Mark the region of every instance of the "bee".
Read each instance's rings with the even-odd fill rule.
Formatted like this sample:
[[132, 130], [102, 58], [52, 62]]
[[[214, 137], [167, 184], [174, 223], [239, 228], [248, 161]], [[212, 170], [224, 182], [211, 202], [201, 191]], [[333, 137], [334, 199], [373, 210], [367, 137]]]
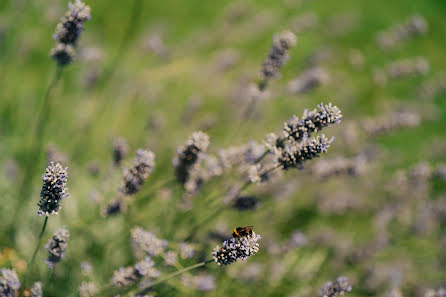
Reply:
[[252, 231], [253, 226], [247, 226], [245, 227], [239, 227], [235, 228], [232, 234], [232, 235], [234, 238], [238, 237], [238, 238], [247, 236], [252, 234], [253, 230]]

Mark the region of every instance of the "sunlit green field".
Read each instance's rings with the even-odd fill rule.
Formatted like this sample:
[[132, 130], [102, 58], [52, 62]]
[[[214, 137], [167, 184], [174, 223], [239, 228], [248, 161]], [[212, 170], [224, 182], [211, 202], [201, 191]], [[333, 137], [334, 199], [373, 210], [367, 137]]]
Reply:
[[[162, 276], [212, 258], [212, 249], [222, 241], [216, 235], [231, 237], [234, 227], [252, 225], [261, 236], [259, 253], [226, 267], [211, 263], [154, 286], [150, 294], [157, 296], [316, 296], [325, 282], [347, 275], [352, 285], [350, 296], [400, 296], [423, 296], [427, 289], [446, 286], [446, 171], [442, 164], [446, 164], [446, 2], [442, 0], [383, 1], [323, 0], [180, 1], [168, 0], [88, 1], [92, 17], [84, 26], [74, 63], [63, 68], [60, 79], [49, 94], [49, 104], [44, 104], [45, 94], [58, 68], [48, 53], [55, 44], [51, 36], [67, 8], [66, 1], [1, 0], [0, 8], [0, 267], [15, 268], [23, 284], [45, 218], [37, 216], [43, 174], [48, 164], [48, 147], [62, 154], [63, 165], [68, 167], [68, 198], [63, 201], [59, 214], [50, 216], [26, 289], [35, 281], [42, 281], [44, 296], [79, 296], [78, 288], [84, 280], [94, 282], [99, 290], [97, 296], [130, 296], [137, 286], [121, 289], [109, 285], [115, 269], [133, 265], [141, 259], [133, 250], [130, 239], [131, 230], [139, 226], [168, 241], [167, 250], [176, 252], [180, 242], [186, 240], [197, 248], [194, 257], [169, 266], [161, 256], [153, 258]], [[185, 199], [184, 187], [176, 181], [172, 158], [194, 131], [205, 131], [210, 137], [209, 155], [216, 154], [220, 149], [263, 141], [267, 133], [281, 131], [284, 122], [294, 114], [300, 117], [305, 109], [314, 109], [320, 102], [334, 104], [342, 110], [343, 122], [323, 130], [324, 134], [335, 139], [328, 151], [318, 159], [306, 162], [303, 169], [284, 171], [282, 176], [265, 184], [250, 186], [239, 195], [257, 197], [262, 204], [254, 210], [241, 211], [224, 203], [224, 198], [231, 186], [242, 184], [243, 172], [232, 170], [206, 182], [192, 200]], [[269, 52], [274, 35], [287, 29], [296, 32], [297, 44], [289, 51], [290, 59], [280, 70], [281, 76], [268, 84], [265, 99], [253, 103], [240, 95], [250, 82], [257, 83], [262, 64]], [[137, 148], [147, 148], [155, 152], [155, 170], [120, 214], [111, 217], [104, 214], [106, 206], [118, 197], [123, 168], [128, 168]], [[377, 33], [404, 22], [415, 13], [425, 18], [428, 25], [427, 33], [409, 38], [393, 49], [383, 50], [376, 43]], [[397, 60], [424, 57], [430, 66], [426, 72], [392, 79], [381, 85], [374, 82], [372, 74]], [[419, 125], [394, 129], [373, 137], [365, 131], [366, 119], [392, 118], [392, 113], [400, 110], [415, 112], [422, 118]], [[364, 170], [355, 175], [343, 174], [322, 178], [315, 173], [316, 163], [342, 156], [350, 159], [369, 154]], [[43, 247], [54, 231], [63, 225], [71, 232], [65, 257], [52, 271], [45, 263], [47, 252]], [[321, 68], [330, 76], [327, 81], [305, 93], [292, 94], [287, 90], [290, 81], [315, 65]], [[121, 167], [113, 166], [113, 142], [119, 137], [125, 138], [130, 148]], [[204, 291], [185, 281], [205, 274], [213, 277], [215, 287]], [[428, 81], [439, 77], [443, 84], [433, 96], [422, 96], [420, 89]], [[302, 245], [289, 247], [290, 239], [298, 230], [307, 238]], [[296, 22], [309, 14], [312, 21], [305, 29]], [[82, 273], [81, 262], [91, 263], [93, 273]]]

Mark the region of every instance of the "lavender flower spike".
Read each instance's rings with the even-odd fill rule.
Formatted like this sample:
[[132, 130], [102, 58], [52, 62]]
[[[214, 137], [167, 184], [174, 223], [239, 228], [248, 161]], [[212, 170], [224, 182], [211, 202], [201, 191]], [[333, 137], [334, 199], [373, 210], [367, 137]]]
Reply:
[[20, 288], [21, 284], [18, 278], [17, 274], [15, 270], [11, 269], [2, 268], [0, 271], [1, 272], [0, 281], [0, 296], [11, 297], [16, 297]]
[[250, 256], [256, 254], [259, 250], [259, 245], [257, 242], [261, 237], [260, 235], [256, 235], [253, 230], [252, 234], [243, 237], [231, 238], [227, 239], [222, 243], [222, 247], [217, 246], [213, 251], [212, 254], [214, 261], [219, 265], [228, 265], [235, 262], [240, 259], [240, 260], [244, 260]]
[[52, 214], [57, 214], [61, 207], [60, 203], [63, 198], [68, 197], [68, 193], [66, 193], [66, 183], [68, 175], [67, 172], [67, 168], [64, 169], [58, 162], [55, 166], [52, 161], [51, 163], [47, 168], [45, 173], [42, 177], [43, 183], [42, 189], [40, 195], [41, 198], [38, 204], [39, 208], [38, 214], [41, 216], [44, 215], [48, 216]]
[[64, 257], [67, 246], [67, 242], [69, 238], [69, 231], [63, 226], [56, 231], [53, 236], [48, 242], [45, 246], [48, 252], [48, 256], [45, 262], [51, 268], [53, 268], [55, 264], [61, 261]]

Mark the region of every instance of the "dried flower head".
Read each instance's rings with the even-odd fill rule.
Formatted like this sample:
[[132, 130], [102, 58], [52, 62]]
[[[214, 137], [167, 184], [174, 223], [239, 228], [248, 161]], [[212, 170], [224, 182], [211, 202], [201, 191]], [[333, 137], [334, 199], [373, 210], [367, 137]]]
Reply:
[[57, 62], [60, 66], [64, 66], [70, 64], [75, 54], [74, 48], [83, 29], [83, 22], [88, 20], [91, 18], [90, 11], [90, 7], [85, 5], [81, 0], [75, 0], [75, 2], [68, 5], [69, 9], [61, 19], [52, 38], [57, 42], [56, 47], [51, 50], [51, 55]]
[[307, 136], [314, 132], [317, 132], [321, 130], [325, 127], [329, 127], [333, 124], [340, 123], [342, 119], [342, 115], [340, 110], [338, 107], [331, 104], [325, 105], [321, 103], [316, 107], [318, 108], [311, 111], [305, 110], [301, 119], [295, 116], [294, 116], [288, 121], [284, 125], [284, 129], [283, 133], [285, 138], [289, 140], [299, 142]]
[[55, 264], [61, 261], [64, 257], [67, 246], [67, 242], [69, 238], [69, 231], [63, 226], [56, 231], [53, 236], [48, 242], [45, 246], [48, 252], [48, 256], [45, 262], [51, 268], [53, 268]]
[[85, 261], [83, 261], [80, 266], [81, 270], [84, 275], [90, 275], [93, 271], [93, 267], [89, 262]]
[[151, 258], [147, 256], [147, 257], [133, 266], [127, 267], [122, 267], [118, 269], [120, 270], [115, 271], [111, 280], [111, 283], [115, 286], [119, 288], [125, 288], [136, 283], [144, 277], [147, 278], [155, 278], [160, 276], [160, 272], [154, 267], [155, 263]]
[[338, 156], [334, 158], [330, 159], [322, 159], [316, 162], [312, 168], [313, 174], [320, 179], [327, 178], [332, 176], [343, 175], [347, 175], [356, 176], [362, 174], [365, 170], [367, 166], [366, 157], [359, 155], [354, 158], [346, 158], [342, 156]]
[[98, 294], [99, 292], [99, 290], [94, 282], [89, 282], [83, 281], [79, 287], [79, 295], [82, 297], [92, 297]]
[[301, 169], [305, 161], [311, 160], [320, 156], [321, 153], [326, 153], [333, 139], [327, 139], [323, 134], [317, 137], [313, 137], [309, 139], [303, 143], [289, 146], [285, 146], [285, 148], [279, 148], [274, 152], [276, 156], [279, 166], [285, 170], [292, 168], [296, 168]]
[[442, 288], [442, 287], [436, 290], [434, 289], [429, 289], [425, 292], [424, 297], [446, 297], [446, 288]]
[[255, 210], [260, 207], [262, 203], [261, 202], [257, 197], [253, 196], [243, 196], [241, 197], [237, 197], [234, 202], [233, 205], [234, 208], [241, 211], [254, 210]]
[[346, 293], [351, 292], [352, 288], [352, 287], [347, 277], [341, 277], [343, 276], [336, 278], [336, 281], [329, 281], [325, 283], [323, 287], [319, 290], [319, 296], [322, 297], [336, 297], [340, 295], [344, 295]]
[[50, 55], [59, 65], [64, 66], [70, 64], [73, 60], [75, 56], [75, 51], [73, 46], [69, 44], [58, 43], [50, 52]]
[[215, 284], [215, 280], [214, 276], [207, 274], [200, 274], [193, 279], [193, 282], [198, 291], [204, 292], [211, 291], [215, 290], [216, 285]]
[[268, 56], [264, 62], [261, 72], [262, 76], [263, 84], [266, 84], [261, 89], [265, 87], [267, 82], [272, 79], [278, 76], [279, 70], [285, 63], [289, 59], [288, 50], [296, 44], [297, 38], [291, 31], [285, 31], [273, 37], [273, 44], [271, 48]]
[[42, 287], [42, 283], [40, 282], [35, 282], [32, 287], [31, 290], [31, 297], [41, 297], [43, 296]]
[[411, 127], [415, 127], [419, 125], [421, 121], [420, 115], [418, 113], [409, 111], [397, 111], [389, 115], [385, 115], [374, 119], [365, 119], [362, 124], [364, 129], [370, 136], [374, 136], [393, 131], [398, 129]]
[[124, 170], [123, 177], [123, 184], [120, 191], [126, 195], [131, 195], [137, 193], [140, 189], [142, 185], [149, 176], [153, 171], [155, 166], [155, 155], [152, 151], [148, 150], [138, 149], [135, 156], [132, 161], [132, 166], [129, 168]]
[[433, 99], [437, 96], [444, 93], [446, 90], [446, 72], [443, 71], [436, 74], [431, 78], [425, 81], [423, 81], [417, 91], [418, 97], [419, 97], [424, 100]]
[[84, 3], [79, 0], [76, 0], [74, 4], [69, 2], [69, 9], [61, 19], [59, 24], [57, 25], [56, 30], [53, 36], [54, 40], [55, 40], [61, 43], [75, 45], [83, 29], [83, 22], [88, 20], [91, 18], [90, 11], [90, 7], [85, 5]]
[[124, 159], [128, 152], [129, 148], [127, 143], [125, 139], [121, 137], [120, 137], [116, 139], [113, 144], [113, 161], [115, 166], [119, 166], [120, 165], [122, 160]]
[[165, 253], [164, 257], [164, 261], [166, 265], [170, 266], [174, 266], [178, 261], [178, 254], [176, 252], [172, 251], [169, 251]]
[[202, 158], [195, 165], [191, 167], [188, 178], [184, 185], [185, 189], [189, 195], [193, 195], [198, 192], [202, 185], [207, 181], [213, 178], [213, 177], [220, 176], [224, 171], [223, 165], [219, 159], [213, 155], [203, 154]]
[[20, 288], [21, 284], [18, 278], [17, 274], [15, 270], [11, 269], [2, 268], [0, 271], [1, 272], [0, 281], [0, 296], [9, 297], [16, 297]]
[[259, 250], [259, 245], [257, 242], [262, 236], [258, 235], [253, 231], [251, 235], [248, 235], [243, 237], [231, 238], [224, 240], [221, 247], [218, 246], [213, 250], [212, 255], [215, 261], [219, 265], [228, 265], [235, 262], [240, 259], [240, 260], [244, 260], [250, 256], [256, 254]]
[[134, 246], [142, 250], [151, 256], [155, 256], [159, 255], [164, 252], [165, 247], [167, 246], [167, 240], [162, 240], [155, 236], [153, 233], [146, 231], [140, 227], [135, 227], [137, 228], [132, 229], [131, 234], [132, 244], [133, 242]]
[[330, 79], [329, 74], [324, 69], [319, 67], [315, 67], [306, 71], [288, 83], [288, 92], [291, 94], [296, 94], [307, 93], [322, 85], [326, 84]]
[[116, 216], [120, 214], [125, 212], [127, 208], [127, 204], [125, 200], [126, 199], [115, 198], [117, 199], [114, 199], [109, 203], [102, 209], [102, 213], [103, 217]]
[[194, 166], [199, 159], [201, 153], [206, 152], [208, 148], [209, 144], [209, 136], [201, 131], [193, 133], [184, 146], [179, 147], [177, 150], [177, 155], [173, 161], [177, 178], [180, 182], [184, 184], [188, 180], [191, 168]]
[[423, 57], [417, 57], [415, 58], [398, 60], [389, 64], [387, 67], [387, 72], [390, 78], [395, 79], [411, 76], [420, 75], [426, 75], [430, 69], [430, 65], [427, 59]]
[[44, 215], [48, 216], [52, 214], [57, 214], [61, 207], [60, 203], [62, 199], [68, 196], [66, 185], [67, 178], [68, 176], [67, 172], [67, 168], [64, 169], [58, 162], [55, 166], [53, 162], [46, 168], [46, 173], [42, 176], [43, 184], [42, 189], [40, 195], [41, 198], [38, 204], [39, 208], [38, 214], [41, 216]]
[[395, 48], [401, 45], [405, 41], [410, 39], [418, 35], [422, 35], [426, 33], [428, 29], [428, 25], [425, 19], [420, 15], [416, 14], [412, 16], [407, 20], [403, 23], [395, 25], [385, 31], [379, 32], [377, 35], [376, 40], [378, 44], [383, 50], [387, 50]]
[[183, 259], [189, 259], [194, 257], [195, 253], [195, 249], [194, 245], [186, 243], [187, 242], [180, 242], [178, 248], [180, 257]]

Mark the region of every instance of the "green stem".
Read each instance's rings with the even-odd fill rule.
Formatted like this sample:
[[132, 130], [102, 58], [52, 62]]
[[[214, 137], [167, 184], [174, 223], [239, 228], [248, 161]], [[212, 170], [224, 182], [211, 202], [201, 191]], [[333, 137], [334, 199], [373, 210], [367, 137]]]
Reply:
[[[121, 41], [115, 57], [113, 59], [108, 66], [106, 66], [96, 83], [94, 88], [90, 90], [103, 91], [106, 86], [108, 81], [112, 78], [116, 70], [128, 52], [127, 49], [140, 21], [143, 9], [143, 0], [134, 0], [131, 14], [128, 20], [127, 26]], [[78, 159], [80, 155], [84, 152], [84, 147], [85, 143], [89, 142], [94, 132], [92, 128], [92, 121], [101, 122], [107, 110], [106, 105], [111, 102], [109, 100], [105, 103], [103, 102], [99, 102], [99, 107], [95, 107], [94, 115], [92, 117], [82, 130], [78, 133], [79, 137], [77, 141], [78, 145], [72, 154], [72, 159]]]
[[104, 71], [101, 80], [100, 84], [105, 85], [108, 80], [112, 77], [119, 64], [120, 61], [122, 61], [124, 55], [134, 34], [136, 28], [141, 17], [143, 4], [143, 0], [134, 0], [132, 11], [128, 21], [127, 26], [120, 44], [116, 55], [114, 59], [108, 67]]
[[[170, 279], [188, 271], [196, 268], [204, 266], [214, 261], [213, 259], [209, 259], [211, 260], [204, 261], [187, 267], [177, 271], [169, 274], [162, 278], [160, 278], [152, 283], [141, 291], [140, 294], [144, 294], [148, 292], [148, 290], [159, 284], [160, 284]], [[130, 294], [135, 292], [135, 290], [128, 293], [128, 296], [132, 296]]]
[[[208, 225], [209, 222], [217, 218], [219, 214], [220, 214], [225, 210], [229, 208], [228, 204], [227, 206], [220, 207], [218, 208], [207, 217], [193, 227], [192, 230], [189, 235], [185, 240], [185, 241], [189, 241], [193, 239], [194, 239], [195, 235], [198, 234], [198, 229], [204, 226]], [[240, 188], [235, 196], [237, 197], [238, 196], [252, 184], [250, 181], [248, 181]], [[263, 174], [268, 174], [279, 168], [281, 166], [275, 166], [262, 173]]]
[[[198, 223], [193, 226], [191, 232], [190, 232], [188, 237], [183, 240], [185, 241], [189, 241], [193, 239], [198, 232], [197, 232], [199, 228], [201, 228], [209, 223], [209, 222], [218, 217], [219, 214], [223, 211], [229, 207], [227, 206], [223, 206], [225, 207], [218, 207], [217, 209], [204, 219]], [[238, 196], [238, 195], [252, 184], [249, 180], [243, 184], [243, 185], [238, 191], [236, 195], [234, 196]]]
[[46, 228], [48, 220], [48, 216], [45, 216], [44, 222], [39, 236], [38, 242], [33, 253], [30, 263], [28, 267], [27, 272], [25, 276], [24, 281], [23, 288], [26, 288], [27, 286], [28, 279], [32, 270], [33, 265], [38, 252], [40, 247], [44, 232]]
[[18, 203], [15, 208], [15, 211], [12, 217], [11, 239], [13, 239], [15, 235], [15, 229], [16, 223], [20, 216], [20, 213], [25, 203], [30, 197], [34, 174], [37, 167], [38, 167], [40, 155], [42, 151], [43, 140], [46, 124], [48, 121], [48, 116], [50, 113], [50, 97], [51, 93], [61, 78], [63, 67], [57, 65], [57, 69], [44, 95], [41, 107], [39, 111], [36, 125], [34, 130], [31, 135], [30, 153], [26, 163], [27, 168], [24, 169], [24, 174], [18, 192]]

